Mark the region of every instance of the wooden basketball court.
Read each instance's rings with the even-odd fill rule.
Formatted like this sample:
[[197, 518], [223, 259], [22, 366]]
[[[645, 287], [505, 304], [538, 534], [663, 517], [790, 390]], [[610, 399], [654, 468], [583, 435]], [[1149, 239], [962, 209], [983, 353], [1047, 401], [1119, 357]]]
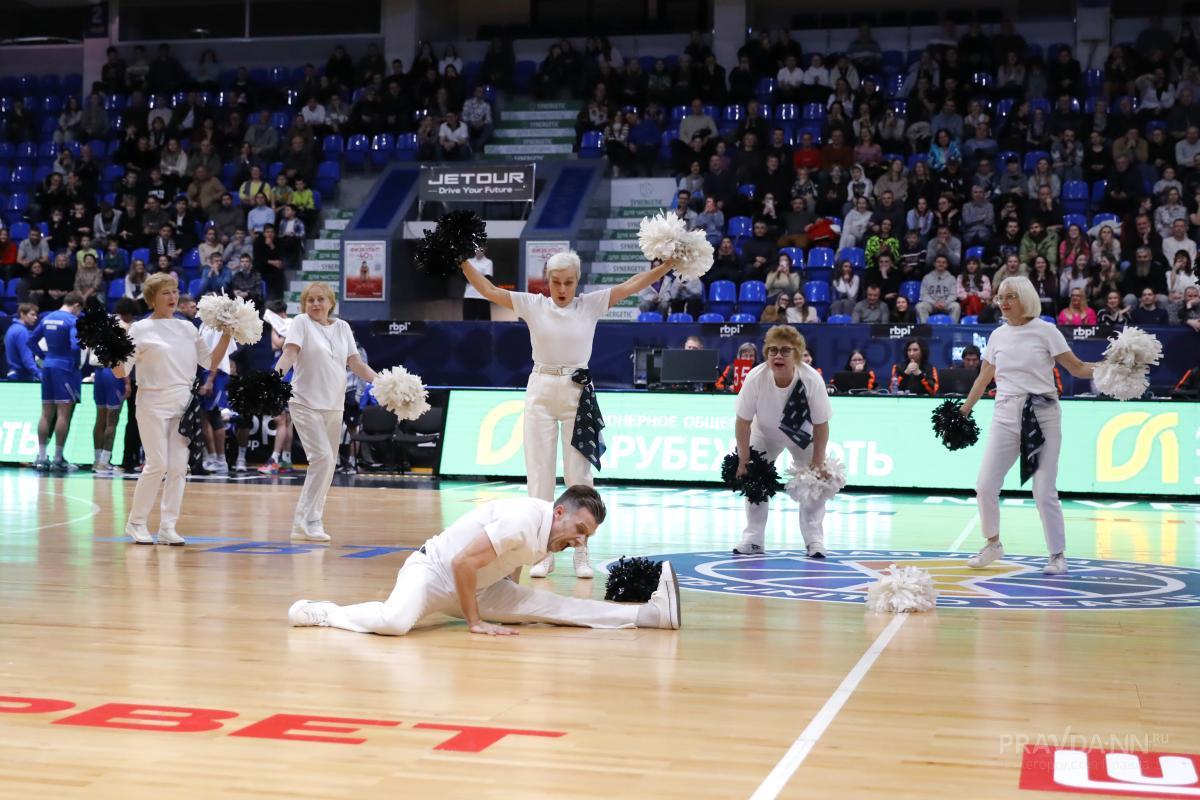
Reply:
[[[78, 474], [56, 479], [14, 469], [0, 471], [0, 798], [612, 798], [1052, 798], [1084, 768], [1080, 788], [1118, 796], [1197, 796], [1182, 759], [1160, 761], [1153, 753], [1200, 755], [1198, 505], [1066, 501], [1071, 574], [1063, 579], [1040, 576], [1045, 550], [1032, 500], [1004, 507], [1006, 558], [981, 577], [962, 562], [980, 543], [971, 499], [879, 494], [841, 496], [829, 505], [826, 564], [804, 560], [791, 500], [776, 498], [765, 559], [731, 559], [743, 521], [733, 495], [705, 489], [602, 487], [611, 514], [592, 545], [596, 564], [626, 554], [673, 557], [684, 585], [683, 630], [596, 631], [532, 626], [515, 637], [472, 637], [460, 622], [395, 639], [287, 625], [287, 606], [300, 597], [350, 602], [385, 598], [408, 551], [477, 503], [523, 493], [522, 485], [413, 481], [403, 486], [360, 478], [331, 492], [326, 520], [332, 546], [292, 545], [286, 540], [300, 479], [190, 482], [179, 527], [187, 548], [133, 547], [120, 537], [134, 482]], [[871, 614], [860, 601], [867, 581], [889, 563], [915, 563], [934, 572], [947, 604], [930, 613], [896, 617]], [[545, 589], [602, 597], [604, 580], [575, 581], [565, 553]], [[1099, 751], [1134, 752], [1132, 767]]]

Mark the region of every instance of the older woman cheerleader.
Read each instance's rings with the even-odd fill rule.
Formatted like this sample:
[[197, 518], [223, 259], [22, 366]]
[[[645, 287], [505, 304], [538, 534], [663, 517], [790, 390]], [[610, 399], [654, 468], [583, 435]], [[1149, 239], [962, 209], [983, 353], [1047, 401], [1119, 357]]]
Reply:
[[291, 415], [308, 457], [308, 469], [294, 515], [291, 538], [314, 541], [329, 541], [331, 537], [323, 529], [323, 513], [326, 499], [336, 467], [347, 385], [346, 368], [365, 381], [374, 382], [379, 377], [359, 356], [352, 330], [347, 322], [331, 317], [337, 301], [327, 284], [314, 281], [302, 291], [300, 303], [304, 313], [290, 319], [282, 355], [274, 369], [283, 376], [293, 369]]
[[1033, 495], [1042, 523], [1049, 559], [1042, 572], [1047, 575], [1063, 575], [1068, 570], [1065, 558], [1065, 525], [1056, 482], [1062, 438], [1061, 411], [1054, 376], [1056, 362], [1080, 379], [1092, 379], [1094, 364], [1083, 362], [1073, 354], [1059, 329], [1041, 318], [1041, 298], [1028, 278], [1011, 277], [1002, 281], [994, 296], [1007, 324], [1000, 326], [989, 336], [980, 372], [960, 412], [966, 417], [994, 379], [997, 398], [976, 488], [981, 527], [986, 543], [980, 552], [968, 560], [969, 567], [983, 569], [1004, 555], [999, 526], [999, 495], [1004, 478], [1014, 462], [1020, 459], [1021, 484], [1033, 478]]
[[[738, 457], [737, 477], [744, 476], [750, 461], [752, 449], [763, 453], [768, 462], [773, 462], [784, 449], [788, 450], [796, 467], [808, 466], [819, 471], [824, 468], [832, 408], [824, 380], [817, 370], [803, 361], [807, 349], [804, 337], [791, 325], [778, 325], [768, 330], [764, 340], [765, 362], [753, 368], [743, 381], [736, 403], [735, 433]], [[825, 558], [823, 527], [825, 503], [823, 499], [801, 504], [798, 523], [810, 558]], [[746, 502], [747, 523], [742, 540], [732, 551], [740, 555], [760, 555], [764, 553], [765, 531], [769, 508], [768, 504]]]
[[148, 517], [161, 483], [162, 491], [157, 544], [184, 545], [186, 540], [176, 532], [189, 461], [189, 441], [180, 431], [180, 423], [193, 398], [192, 390], [197, 366], [207, 368], [209, 377], [200, 390], [203, 395], [212, 392], [213, 378], [230, 342], [229, 334], [222, 335], [214, 349], [210, 349], [191, 322], [174, 316], [179, 299], [178, 283], [172, 275], [161, 273], [149, 276], [143, 287], [143, 297], [152, 310], [150, 317], [135, 322], [128, 331], [136, 349], [131, 359], [113, 368], [114, 377], [122, 380], [135, 365], [138, 391], [136, 416], [145, 456], [145, 465], [136, 485], [125, 532], [137, 544], [155, 544], [155, 539], [147, 528]]
[[[547, 501], [554, 500], [558, 443], [560, 432], [566, 485], [593, 485], [592, 466], [599, 468], [603, 448], [596, 423], [595, 399], [588, 369], [597, 322], [608, 309], [664, 277], [674, 265], [669, 260], [616, 286], [576, 296], [580, 278], [580, 259], [574, 251], [554, 254], [545, 264], [550, 296], [499, 289], [467, 260], [460, 265], [468, 282], [487, 300], [515, 311], [529, 326], [534, 366], [527, 385], [524, 414], [524, 452], [529, 496]], [[586, 544], [574, 549], [574, 569], [577, 578], [593, 578]], [[531, 569], [531, 577], [544, 577], [554, 569], [553, 553]]]

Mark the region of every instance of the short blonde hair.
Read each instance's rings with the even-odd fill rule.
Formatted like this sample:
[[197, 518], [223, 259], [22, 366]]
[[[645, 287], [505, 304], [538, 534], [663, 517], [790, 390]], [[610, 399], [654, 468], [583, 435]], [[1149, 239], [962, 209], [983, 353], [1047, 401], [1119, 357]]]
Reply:
[[306, 307], [308, 299], [314, 294], [322, 294], [330, 301], [330, 309], [329, 313], [332, 314], [336, 306], [337, 301], [334, 293], [327, 283], [316, 281], [308, 283], [301, 292], [300, 301], [301, 313]]
[[145, 302], [149, 305], [153, 305], [158, 293], [165, 288], [173, 287], [178, 289], [178, 282], [174, 275], [168, 273], [161, 272], [153, 274], [146, 278], [142, 286], [142, 292]]
[[1034, 319], [1040, 317], [1042, 308], [1038, 293], [1029, 279], [1023, 276], [1012, 276], [1004, 279], [994, 294], [994, 301], [998, 307], [1001, 299], [1007, 288], [1017, 293], [1021, 307], [1023, 316], [1028, 319]]
[[776, 325], [769, 329], [765, 336], [763, 348], [765, 353], [766, 347], [785, 345], [795, 348], [798, 359], [802, 357], [807, 348], [804, 336], [795, 328], [789, 325]]
[[546, 261], [545, 268], [545, 272], [547, 277], [556, 272], [563, 272], [568, 271], [573, 272], [576, 278], [580, 278], [581, 272], [581, 263], [578, 254], [572, 250], [568, 250], [554, 254]]

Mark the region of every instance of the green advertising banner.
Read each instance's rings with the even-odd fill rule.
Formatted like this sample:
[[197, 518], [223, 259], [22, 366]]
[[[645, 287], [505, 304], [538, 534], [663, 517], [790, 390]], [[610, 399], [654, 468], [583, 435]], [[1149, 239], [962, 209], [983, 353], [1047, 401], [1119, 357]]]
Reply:
[[[39, 383], [0, 383], [0, 462], [32, 463], [37, 454], [37, 426], [41, 411], [41, 387]], [[71, 463], [90, 466], [94, 459], [93, 439], [92, 435], [96, 417], [92, 383], [83, 383], [82, 388], [82, 401], [75, 407], [65, 453], [66, 459]], [[119, 463], [128, 407], [123, 406], [116, 433], [113, 463]]]
[[[1064, 492], [1135, 495], [1187, 495], [1200, 493], [1200, 404], [1173, 402], [1126, 402], [1075, 400], [1063, 402], [1064, 439], [1057, 487]], [[734, 399], [731, 395], [627, 392], [599, 392], [607, 447], [598, 478], [718, 482], [721, 459], [734, 448]], [[933, 435], [929, 417], [940, 399], [901, 397], [834, 397], [829, 452], [844, 461], [850, 484], [857, 487], [891, 487], [973, 491], [984, 444], [951, 453]], [[518, 390], [456, 390], [451, 391], [441, 463], [441, 474], [517, 477], [525, 475], [522, 447], [524, 393]], [[986, 437], [993, 404], [985, 399], [976, 407], [975, 416]], [[1020, 488], [1015, 467], [1004, 484], [1006, 489]], [[778, 464], [781, 472], [791, 459], [785, 450]]]

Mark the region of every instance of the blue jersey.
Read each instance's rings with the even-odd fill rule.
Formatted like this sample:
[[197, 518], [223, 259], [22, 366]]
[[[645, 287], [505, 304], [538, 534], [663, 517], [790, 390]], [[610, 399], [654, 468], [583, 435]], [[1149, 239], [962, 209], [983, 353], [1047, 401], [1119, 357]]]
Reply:
[[[67, 370], [81, 370], [80, 348], [76, 333], [77, 316], [61, 309], [46, 314], [30, 334], [28, 348], [31, 352], [43, 356], [42, 368], [50, 367]], [[48, 350], [43, 354], [40, 349], [39, 343], [44, 337]]]
[[41, 379], [41, 371], [34, 360], [32, 352], [29, 347], [30, 329], [18, 320], [9, 327], [5, 335], [4, 342], [5, 352], [8, 363], [7, 381], [36, 381]]

